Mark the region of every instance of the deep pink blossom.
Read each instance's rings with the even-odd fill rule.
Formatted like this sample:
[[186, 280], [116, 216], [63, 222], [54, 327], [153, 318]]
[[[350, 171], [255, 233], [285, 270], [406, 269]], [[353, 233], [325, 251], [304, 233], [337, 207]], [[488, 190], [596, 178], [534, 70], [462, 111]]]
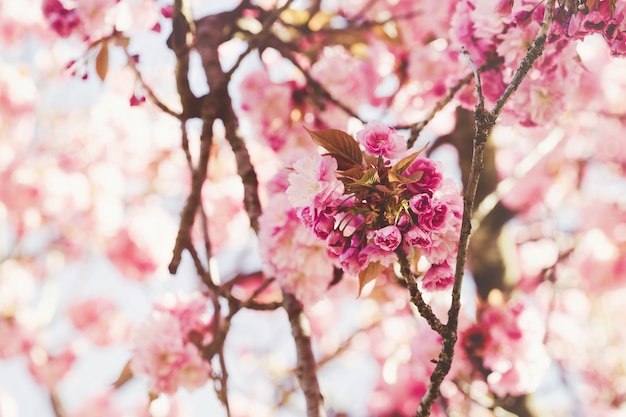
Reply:
[[77, 9], [66, 9], [62, 3], [58, 0], [45, 0], [42, 5], [42, 10], [45, 18], [47, 19], [50, 26], [60, 37], [69, 37], [73, 32], [76, 29], [80, 26], [81, 20], [76, 10]]
[[440, 201], [436, 201], [430, 208], [430, 209], [419, 214], [418, 217], [421, 225], [426, 228], [430, 230], [434, 230], [439, 229], [444, 226], [446, 219], [448, 210], [448, 206]]
[[406, 170], [404, 174], [407, 176], [418, 172], [422, 173], [421, 178], [415, 182], [407, 184], [407, 189], [413, 193], [428, 193], [432, 195], [433, 191], [441, 184], [442, 176], [438, 168], [436, 163], [429, 159], [422, 157], [418, 157]]
[[374, 239], [373, 240], [376, 245], [382, 249], [386, 251], [392, 251], [396, 249], [400, 244], [402, 239], [402, 235], [399, 229], [394, 225], [390, 225], [375, 231]]

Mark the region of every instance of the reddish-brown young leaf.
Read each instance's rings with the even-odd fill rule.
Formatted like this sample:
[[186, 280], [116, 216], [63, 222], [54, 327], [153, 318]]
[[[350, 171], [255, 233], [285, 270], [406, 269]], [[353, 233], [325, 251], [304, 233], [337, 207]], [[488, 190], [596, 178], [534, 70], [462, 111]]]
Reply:
[[357, 180], [361, 178], [364, 175], [365, 171], [363, 167], [359, 166], [355, 166], [342, 172], [339, 174], [343, 177], [352, 179]]
[[331, 129], [315, 131], [311, 131], [305, 127], [305, 129], [315, 143], [328, 151], [331, 156], [335, 157], [338, 163], [340, 170], [347, 170], [355, 166], [360, 166], [362, 162], [362, 154], [357, 141], [351, 136], [345, 132], [335, 129]]
[[360, 296], [363, 288], [365, 285], [377, 277], [385, 268], [383, 265], [378, 262], [370, 262], [366, 268], [359, 273], [359, 287], [358, 296]]
[[95, 59], [95, 69], [98, 76], [102, 81], [104, 81], [108, 72], [109, 66], [109, 51], [108, 44], [104, 43], [101, 47]]
[[390, 170], [388, 174], [389, 182], [398, 182], [404, 184], [412, 183], [418, 181], [423, 176], [423, 172], [421, 171], [416, 172], [412, 174], [407, 177], [404, 176], [396, 173]]
[[403, 158], [396, 163], [391, 169], [392, 172], [396, 173], [401, 175], [415, 160], [425, 149], [427, 145], [426, 144], [423, 148]]

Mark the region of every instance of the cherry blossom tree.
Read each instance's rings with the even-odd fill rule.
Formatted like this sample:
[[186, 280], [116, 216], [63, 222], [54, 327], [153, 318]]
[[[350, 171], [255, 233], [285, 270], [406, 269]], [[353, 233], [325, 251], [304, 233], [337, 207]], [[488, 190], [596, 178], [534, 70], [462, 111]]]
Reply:
[[0, 127], [0, 231], [0, 416], [81, 416], [455, 416], [619, 416], [626, 412], [626, 334], [618, 319], [624, 312], [626, 269], [626, 147], [622, 133], [626, 123], [626, 2], [622, 0], [472, 0], [433, 2], [406, 0], [28, 0], [0, 2]]

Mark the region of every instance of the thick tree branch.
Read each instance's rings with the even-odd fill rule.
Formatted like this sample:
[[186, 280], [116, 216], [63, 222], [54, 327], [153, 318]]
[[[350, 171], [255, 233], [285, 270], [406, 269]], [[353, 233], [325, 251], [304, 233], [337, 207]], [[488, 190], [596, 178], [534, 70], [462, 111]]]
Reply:
[[211, 108], [207, 108], [203, 120], [203, 126], [201, 136], [201, 146], [198, 164], [192, 175], [192, 187], [185, 206], [182, 212], [180, 225], [173, 252], [173, 256], [168, 268], [171, 274], [175, 274], [181, 261], [182, 251], [186, 248], [192, 245], [191, 238], [191, 229], [193, 225], [198, 208], [201, 203], [201, 196], [202, 188], [207, 174], [210, 151], [213, 135], [212, 128], [215, 116], [210, 113]]
[[283, 291], [283, 305], [288, 315], [292, 330], [297, 352], [297, 377], [306, 399], [307, 407], [307, 417], [324, 417], [326, 414], [323, 405], [323, 399], [320, 391], [316, 373], [317, 365], [313, 353], [311, 345], [309, 324], [303, 310], [302, 304], [290, 293]]

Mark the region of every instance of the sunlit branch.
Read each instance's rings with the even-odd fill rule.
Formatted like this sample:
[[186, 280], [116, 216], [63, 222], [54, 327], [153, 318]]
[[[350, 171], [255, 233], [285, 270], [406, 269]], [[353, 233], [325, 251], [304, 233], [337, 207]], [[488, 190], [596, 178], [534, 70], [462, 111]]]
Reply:
[[547, 32], [553, 18], [555, 0], [549, 0], [546, 6], [543, 22], [533, 44], [529, 48], [526, 55], [515, 74], [511, 83], [500, 98], [496, 101], [496, 105], [490, 113], [485, 110], [479, 71], [470, 58], [470, 64], [472, 68], [476, 84], [477, 104], [475, 114], [475, 127], [473, 153], [470, 172], [464, 195], [464, 207], [453, 288], [451, 306], [448, 312], [448, 320], [440, 354], [426, 393], [422, 399], [415, 417], [428, 417], [433, 404], [439, 395], [440, 386], [450, 369], [454, 353], [454, 348], [457, 339], [458, 319], [461, 305], [460, 300], [462, 283], [471, 227], [471, 220], [478, 183], [483, 166], [484, 150], [488, 136], [502, 110], [503, 106], [517, 88], [536, 60], [542, 54]]

